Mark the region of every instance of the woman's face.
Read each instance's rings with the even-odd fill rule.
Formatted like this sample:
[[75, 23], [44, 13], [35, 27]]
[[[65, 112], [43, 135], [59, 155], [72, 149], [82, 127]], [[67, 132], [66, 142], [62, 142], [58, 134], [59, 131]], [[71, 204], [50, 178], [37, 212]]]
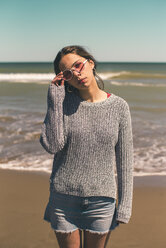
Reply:
[[[93, 61], [89, 60], [84, 64], [83, 70], [82, 68], [81, 72], [76, 72], [78, 71], [73, 70], [73, 75], [72, 79], [68, 81], [69, 84], [78, 89], [85, 89], [89, 87], [95, 80], [93, 73], [94, 63]], [[75, 64], [75, 63], [84, 62], [86, 59], [84, 57], [78, 56], [80, 55], [70, 53], [62, 57], [61, 62], [60, 60], [59, 67], [61, 71], [63, 71], [67, 69], [72, 69]]]

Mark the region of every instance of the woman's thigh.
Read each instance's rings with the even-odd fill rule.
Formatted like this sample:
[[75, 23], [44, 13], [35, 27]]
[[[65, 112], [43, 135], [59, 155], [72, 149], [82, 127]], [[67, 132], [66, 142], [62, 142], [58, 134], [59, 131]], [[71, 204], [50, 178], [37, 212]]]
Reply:
[[55, 232], [58, 243], [60, 248], [82, 248], [81, 231], [79, 230], [78, 230], [68, 233]]
[[[81, 230], [77, 230], [70, 233], [67, 233], [55, 232], [58, 242], [60, 248], [82, 248], [82, 234]], [[93, 248], [91, 247], [100, 248], [105, 248], [107, 244], [108, 240], [110, 236], [111, 231], [107, 232], [109, 233], [102, 234], [98, 234], [83, 230], [83, 247], [86, 248]]]
[[84, 231], [84, 248], [93, 248], [91, 247], [100, 248], [105, 248], [106, 246], [111, 233], [111, 231], [107, 232], [109, 233], [102, 234], [98, 234], [87, 231]]

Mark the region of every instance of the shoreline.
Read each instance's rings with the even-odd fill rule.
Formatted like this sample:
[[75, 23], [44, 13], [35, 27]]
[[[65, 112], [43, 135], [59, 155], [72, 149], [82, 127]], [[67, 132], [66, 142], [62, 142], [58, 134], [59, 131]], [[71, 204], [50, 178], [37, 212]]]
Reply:
[[[21, 171], [0, 169], [0, 193], [1, 197], [0, 212], [0, 247], [7, 248], [15, 247], [19, 248], [38, 247], [43, 248], [47, 247], [52, 248], [59, 248], [57, 242], [55, 235], [50, 226], [50, 224], [43, 220], [44, 213], [49, 197], [49, 173], [30, 171]], [[164, 248], [166, 243], [165, 229], [166, 223], [166, 214], [165, 210], [166, 202], [166, 176], [150, 176], [148, 177], [134, 177], [134, 185], [133, 206], [132, 217], [128, 224], [122, 224], [116, 229], [111, 234], [107, 247], [127, 248], [131, 247], [146, 248], [155, 248], [157, 247]]]

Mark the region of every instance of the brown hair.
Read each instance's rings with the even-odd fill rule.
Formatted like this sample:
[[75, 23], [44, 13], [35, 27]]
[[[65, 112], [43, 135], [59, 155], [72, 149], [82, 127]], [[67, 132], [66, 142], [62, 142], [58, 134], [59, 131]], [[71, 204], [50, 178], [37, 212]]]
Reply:
[[94, 62], [94, 66], [93, 73], [95, 77], [99, 88], [103, 90], [104, 88], [104, 84], [102, 79], [97, 75], [96, 70], [97, 61], [95, 59], [86, 49], [81, 46], [75, 45], [71, 45], [73, 46], [67, 46], [61, 49], [58, 53], [54, 61], [54, 68], [55, 74], [58, 74], [60, 72], [59, 65], [61, 58], [67, 54], [71, 53], [76, 54], [87, 59], [89, 59], [93, 61]]

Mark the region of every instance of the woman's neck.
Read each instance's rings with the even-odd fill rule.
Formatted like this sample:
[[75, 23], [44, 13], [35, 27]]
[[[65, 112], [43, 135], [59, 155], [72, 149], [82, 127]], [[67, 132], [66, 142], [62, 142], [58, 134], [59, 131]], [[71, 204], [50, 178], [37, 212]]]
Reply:
[[80, 97], [86, 101], [91, 102], [96, 102], [104, 100], [107, 98], [107, 93], [102, 90], [98, 88], [97, 83], [96, 84], [92, 84], [94, 85], [89, 87], [88, 88], [83, 90], [79, 90], [79, 93]]

